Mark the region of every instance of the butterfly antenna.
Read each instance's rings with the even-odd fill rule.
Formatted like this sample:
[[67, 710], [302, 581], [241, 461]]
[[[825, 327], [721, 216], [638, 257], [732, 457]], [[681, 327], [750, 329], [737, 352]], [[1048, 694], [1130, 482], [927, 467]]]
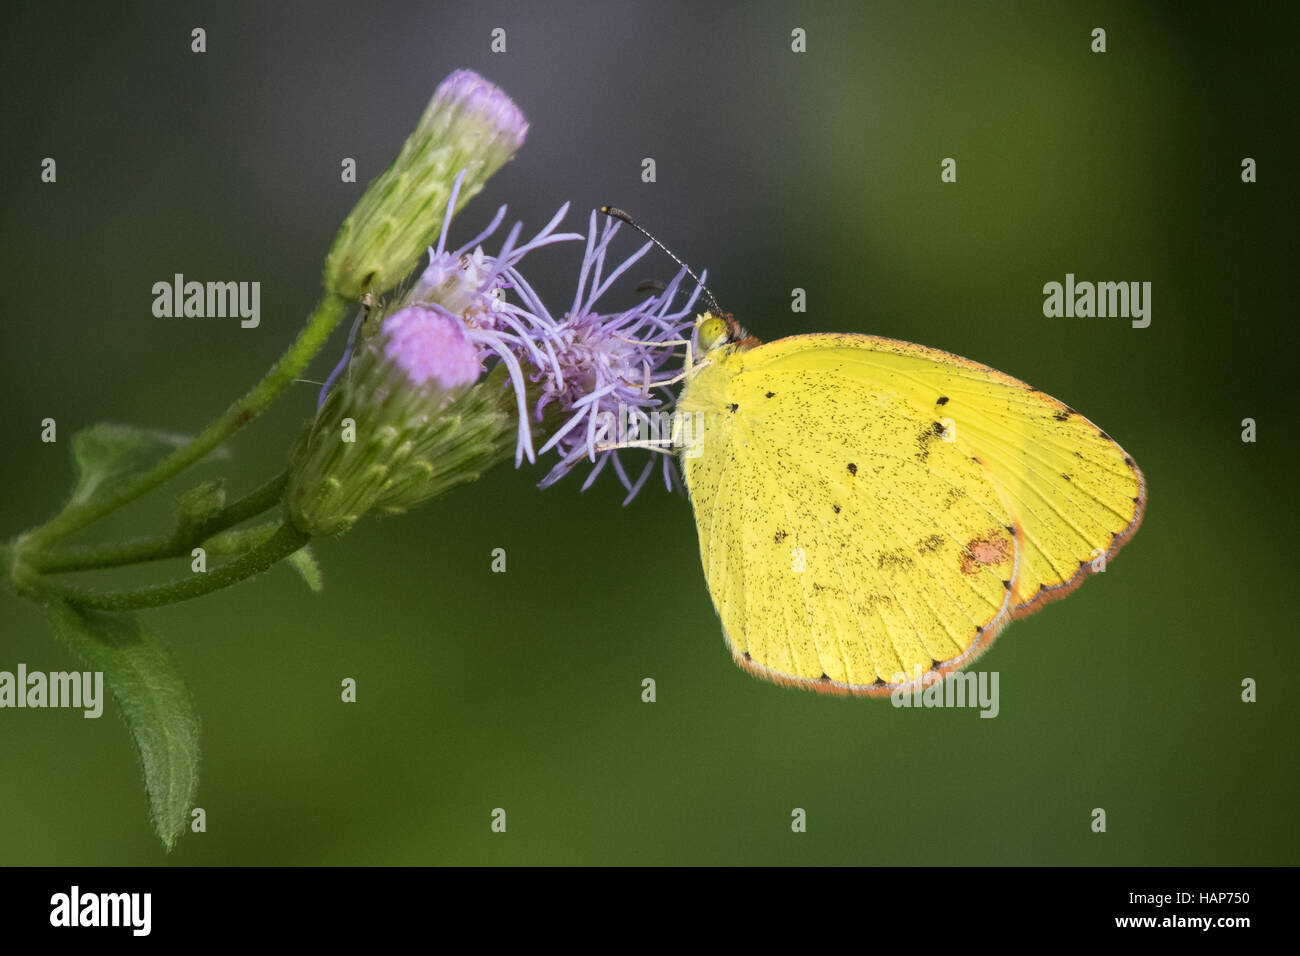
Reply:
[[722, 313], [721, 309], [712, 293], [691, 268], [687, 265], [661, 242], [633, 219], [629, 214], [619, 208], [608, 205], [603, 205], [599, 208], [601, 213], [625, 223], [640, 233], [652, 242], [682, 268], [686, 270], [687, 273], [705, 293], [715, 313]]

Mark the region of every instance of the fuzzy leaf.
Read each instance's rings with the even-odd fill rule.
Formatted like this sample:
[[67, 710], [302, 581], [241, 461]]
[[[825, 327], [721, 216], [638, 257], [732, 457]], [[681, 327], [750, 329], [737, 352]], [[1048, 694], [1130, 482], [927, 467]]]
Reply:
[[92, 669], [102, 671], [107, 685], [120, 706], [140, 756], [154, 829], [168, 851], [185, 829], [197, 787], [199, 722], [192, 698], [169, 652], [134, 615], [88, 611], [57, 601], [46, 606], [54, 630]]
[[[126, 480], [146, 470], [189, 441], [188, 436], [127, 425], [101, 423], [78, 432], [72, 439], [72, 451], [78, 472], [77, 483], [71, 499], [71, 505], [80, 505], [111, 493]], [[225, 457], [230, 452], [223, 448], [218, 451]]]
[[311, 591], [318, 593], [324, 590], [323, 573], [308, 544], [299, 550], [291, 554], [287, 559], [288, 563], [301, 575]]

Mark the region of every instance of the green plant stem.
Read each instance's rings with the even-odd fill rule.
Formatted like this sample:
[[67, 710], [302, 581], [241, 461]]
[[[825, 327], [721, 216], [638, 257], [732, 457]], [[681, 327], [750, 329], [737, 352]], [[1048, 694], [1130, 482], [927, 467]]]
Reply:
[[220, 532], [205, 541], [203, 545], [209, 557], [216, 555], [227, 557], [241, 553], [266, 540], [279, 529], [281, 520], [277, 519], [264, 523]]
[[286, 470], [245, 496], [226, 506], [204, 522], [191, 528], [178, 528], [171, 533], [103, 544], [72, 546], [53, 551], [24, 553], [24, 561], [32, 570], [42, 573], [60, 573], [117, 567], [190, 555], [190, 551], [220, 531], [263, 513], [282, 500], [289, 476]]
[[195, 598], [223, 589], [264, 571], [301, 548], [310, 540], [310, 536], [285, 523], [267, 540], [223, 565], [207, 573], [195, 573], [166, 583], [138, 588], [104, 591], [69, 585], [38, 576], [32, 576], [23, 582], [23, 589], [38, 599], [58, 598], [81, 607], [110, 611], [126, 611], [177, 603]]
[[67, 507], [50, 521], [23, 536], [21, 550], [26, 553], [46, 549], [50, 544], [122, 507], [201, 459], [268, 407], [301, 372], [321, 348], [342, 317], [349, 302], [338, 295], [329, 294], [318, 304], [297, 339], [255, 386], [193, 440], [110, 495], [79, 505]]

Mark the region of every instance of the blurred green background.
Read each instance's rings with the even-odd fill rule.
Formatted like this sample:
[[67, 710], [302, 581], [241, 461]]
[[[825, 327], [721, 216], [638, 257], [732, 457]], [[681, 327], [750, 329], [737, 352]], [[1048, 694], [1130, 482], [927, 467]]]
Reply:
[[[452, 238], [469, 239], [502, 201], [533, 227], [570, 199], [576, 226], [601, 202], [624, 206], [710, 278], [716, 296], [762, 339], [813, 330], [867, 331], [952, 350], [1022, 378], [1069, 403], [1112, 433], [1145, 469], [1152, 495], [1144, 527], [1105, 575], [1005, 633], [977, 667], [1001, 672], [1001, 712], [893, 710], [885, 701], [824, 698], [756, 682], [730, 663], [703, 581], [688, 502], [652, 484], [626, 509], [611, 474], [580, 496], [580, 475], [540, 493], [541, 470], [507, 468], [402, 518], [367, 522], [318, 546], [328, 590], [316, 597], [285, 567], [223, 595], [149, 613], [191, 683], [204, 722], [200, 796], [209, 825], [165, 856], [150, 829], [134, 751], [119, 718], [64, 711], [0, 710], [0, 862], [8, 864], [931, 863], [1297, 863], [1294, 587], [1296, 437], [1289, 410], [1295, 365], [1294, 41], [1296, 8], [1110, 4], [480, 4], [38, 5], [13, 10], [3, 42], [3, 254], [10, 307], [3, 352], [3, 535], [12, 535], [55, 512], [71, 483], [68, 438], [102, 419], [196, 432], [280, 354], [317, 298], [323, 253], [363, 186], [339, 183], [340, 159], [356, 157], [363, 185], [391, 160], [437, 83], [455, 67], [475, 68], [513, 94], [533, 124], [526, 147], [459, 219]], [[262, 324], [153, 318], [151, 285], [172, 276], [262, 282]], [[1081, 279], [1152, 281], [1153, 323], [1043, 317], [1041, 286], [1070, 272]], [[231, 460], [206, 468], [242, 492], [277, 470], [317, 391], [305, 383], [233, 442]], [[73, 667], [36, 607], [0, 593], [0, 669]], [[571, 297], [580, 250], [560, 247], [529, 258], [527, 273], [556, 309]], [[103, 536], [159, 529], [170, 504], [165, 492], [104, 527]], [[647, 257], [628, 280], [670, 277], [671, 262]], [[341, 337], [313, 365], [319, 380], [338, 356]], [[358, 680], [359, 702], [339, 703], [341, 678]], [[57, 158], [57, 185], [38, 182], [43, 157]], [[38, 441], [45, 416], [58, 419], [59, 444]], [[1240, 703], [1242, 678], [1259, 681], [1259, 703]], [[207, 29], [207, 54], [190, 53], [192, 27]], [[490, 833], [492, 808], [508, 810], [508, 833]], [[1242, 418], [1258, 419], [1259, 442], [1241, 443]], [[808, 313], [790, 313], [793, 287], [807, 289]], [[507, 53], [489, 52], [492, 28], [507, 29]], [[1092, 807], [1108, 811], [1106, 834], [1089, 831]], [[1245, 156], [1258, 160], [1258, 184], [1240, 182]], [[957, 183], [940, 183], [942, 158], [957, 159]], [[658, 703], [640, 702], [642, 678], [657, 680]], [[792, 808], [808, 811], [808, 833], [791, 833]], [[489, 572], [496, 547], [508, 550], [508, 573]], [[792, 28], [807, 30], [807, 53], [790, 52]], [[1107, 53], [1089, 52], [1096, 26], [1107, 29]], [[657, 183], [639, 181], [645, 156], [657, 160]], [[181, 565], [118, 577], [152, 581]]]

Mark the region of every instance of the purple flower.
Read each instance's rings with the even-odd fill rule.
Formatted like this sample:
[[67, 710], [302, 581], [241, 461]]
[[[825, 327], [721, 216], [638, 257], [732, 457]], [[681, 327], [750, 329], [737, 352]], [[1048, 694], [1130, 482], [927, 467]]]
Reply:
[[[675, 350], [692, 330], [691, 312], [702, 288], [698, 284], [679, 307], [673, 307], [688, 272], [683, 267], [663, 290], [622, 311], [598, 312], [597, 303], [651, 248], [649, 241], [606, 273], [608, 252], [620, 224], [609, 218], [598, 231], [596, 212], [591, 214], [575, 297], [564, 317], [556, 320], [518, 268], [528, 252], [552, 243], [583, 239], [580, 234], [556, 232], [569, 207], [567, 203], [530, 241], [519, 243], [523, 224], [515, 223], [495, 256], [482, 247], [504, 221], [507, 207], [502, 206], [482, 233], [453, 251], [446, 250], [450, 223], [465, 173], [460, 173], [452, 189], [438, 242], [428, 250], [428, 263], [380, 330], [386, 355], [397, 362], [415, 385], [431, 380], [445, 387], [476, 382], [486, 361], [498, 360], [507, 370], [517, 406], [516, 466], [554, 449], [560, 458], [539, 484], [548, 488], [585, 459], [594, 465], [582, 487], [585, 491], [605, 467], [612, 467], [632, 500], [654, 470], [654, 453], [660, 453], [665, 483], [671, 489], [674, 475], [670, 447], [673, 370], [667, 367], [681, 356]], [[647, 438], [663, 439], [635, 479], [626, 469], [618, 443]], [[534, 451], [533, 427], [553, 405], [562, 412], [560, 423], [539, 450]], [[344, 356], [321, 390], [318, 408], [357, 352], [359, 316]]]
[[[557, 323], [536, 304], [546, 330], [540, 340], [548, 359], [535, 364], [531, 380], [541, 386], [541, 394], [534, 406], [534, 416], [539, 422], [547, 406], [555, 402], [568, 415], [538, 452], [557, 451], [560, 459], [539, 485], [548, 488], [585, 459], [595, 464], [582, 487], [586, 490], [607, 465], [612, 466], [632, 501], [654, 469], [653, 456], [634, 480], [625, 469], [619, 449], [602, 446], [650, 436], [667, 440], [671, 433], [670, 409], [675, 397], [667, 383], [675, 377], [664, 370], [693, 326], [690, 314], [701, 288], [697, 286], [682, 306], [674, 310], [673, 303], [687, 274], [683, 267], [663, 291], [622, 312], [597, 313], [596, 302], [652, 247], [648, 242], [604, 276], [606, 257], [619, 223], [607, 219], [598, 239], [596, 213], [591, 214], [587, 244], [572, 309]], [[660, 448], [665, 486], [673, 487], [672, 457], [666, 443]]]
[[[529, 306], [537, 299], [518, 272], [517, 266], [530, 251], [553, 243], [583, 239], [580, 234], [555, 232], [568, 210], [567, 202], [529, 242], [519, 243], [523, 223], [515, 223], [496, 256], [487, 255], [480, 244], [493, 234], [506, 216], [506, 206], [501, 206], [485, 230], [454, 251], [446, 251], [449, 228], [466, 172], [462, 170], [452, 187], [437, 245], [428, 249], [428, 263], [404, 299], [404, 305], [417, 305], [461, 323], [467, 341], [484, 357], [489, 352], [506, 366], [517, 395], [520, 425], [516, 447], [516, 465], [536, 459], [528, 419], [525, 375], [519, 361], [545, 360], [545, 354], [533, 341], [542, 322]], [[325, 381], [318, 400], [319, 408], [355, 353], [357, 333], [364, 315], [355, 322], [343, 358]], [[526, 304], [522, 306], [507, 299], [510, 290], [519, 291]]]
[[457, 70], [448, 75], [439, 85], [417, 131], [436, 138], [435, 142], [452, 142], [464, 150], [463, 139], [474, 134], [483, 141], [476, 147], [483, 152], [493, 148], [511, 156], [522, 146], [529, 126], [522, 113], [510, 97], [496, 86], [471, 70]]
[[463, 324], [444, 312], [416, 305], [407, 307], [388, 316], [383, 322], [380, 333], [385, 356], [402, 370], [411, 384], [421, 387], [430, 383], [437, 388], [448, 390], [473, 384], [483, 370], [480, 356], [466, 334]]
[[[517, 467], [525, 459], [535, 461], [527, 404], [527, 389], [520, 361], [532, 362], [544, 359], [544, 354], [535, 343], [536, 333], [547, 324], [536, 311], [546, 312], [518, 271], [518, 265], [528, 253], [549, 244], [582, 239], [580, 234], [555, 232], [570, 207], [567, 202], [531, 240], [519, 245], [522, 223], [515, 223], [496, 256], [486, 255], [480, 244], [494, 233], [506, 215], [506, 206], [501, 206], [487, 227], [476, 237], [453, 252], [446, 251], [448, 229], [457, 200], [462, 173], [453, 188], [438, 245], [429, 249], [429, 262], [409, 294], [408, 301], [435, 306], [463, 320], [469, 340], [482, 349], [492, 352], [507, 368], [516, 392], [520, 423], [515, 459]], [[525, 301], [523, 306], [509, 301], [506, 294], [513, 290]]]

